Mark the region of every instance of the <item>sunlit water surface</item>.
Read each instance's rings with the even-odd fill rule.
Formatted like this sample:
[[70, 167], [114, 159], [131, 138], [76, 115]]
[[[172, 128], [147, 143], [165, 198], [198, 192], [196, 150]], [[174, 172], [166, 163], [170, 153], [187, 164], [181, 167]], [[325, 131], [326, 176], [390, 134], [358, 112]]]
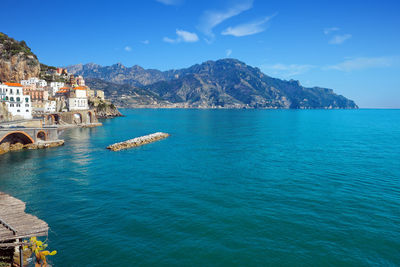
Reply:
[[[306, 265], [311, 266], [342, 265], [354, 266], [377, 265], [400, 266], [400, 110], [338, 110], [334, 111], [264, 110], [122, 110], [126, 117], [103, 121], [104, 127], [66, 130], [62, 135], [66, 142], [64, 147], [45, 150], [17, 152], [0, 156], [0, 190], [16, 196], [27, 203], [27, 211], [46, 221], [51, 228], [49, 235], [49, 248], [59, 250], [51, 259], [53, 266], [157, 266], [161, 265], [214, 266]], [[109, 144], [162, 130], [172, 135], [167, 139], [138, 148], [117, 152], [110, 152], [104, 148]]]

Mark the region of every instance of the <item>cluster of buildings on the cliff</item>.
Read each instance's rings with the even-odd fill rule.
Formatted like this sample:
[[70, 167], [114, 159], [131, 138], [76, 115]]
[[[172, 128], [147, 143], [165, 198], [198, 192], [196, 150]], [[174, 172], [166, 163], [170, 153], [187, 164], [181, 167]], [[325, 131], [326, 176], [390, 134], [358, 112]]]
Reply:
[[23, 80], [18, 83], [4, 82], [0, 82], [0, 102], [4, 102], [14, 119], [30, 119], [34, 116], [49, 113], [63, 112], [79, 110], [89, 110], [89, 100], [95, 98], [104, 99], [104, 91], [98, 90], [92, 90], [85, 85], [85, 81], [82, 76], [76, 76], [69, 74], [66, 69], [58, 68], [56, 70], [52, 70], [56, 75], [63, 76], [65, 82], [50, 82], [34, 77], [27, 80]]

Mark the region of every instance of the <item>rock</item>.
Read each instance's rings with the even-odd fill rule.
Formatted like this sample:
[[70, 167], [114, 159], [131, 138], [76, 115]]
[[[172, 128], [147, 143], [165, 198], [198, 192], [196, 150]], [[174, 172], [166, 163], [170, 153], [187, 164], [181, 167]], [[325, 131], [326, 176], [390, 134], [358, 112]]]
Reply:
[[24, 145], [21, 143], [14, 143], [16, 144], [11, 144], [10, 147], [10, 151], [16, 151], [20, 150], [24, 148]]
[[10, 143], [5, 142], [7, 143], [2, 143], [0, 146], [0, 154], [2, 154], [6, 153], [10, 151]]
[[40, 64], [36, 56], [31, 51], [24, 41], [19, 42], [9, 37], [3, 33], [0, 33], [0, 80], [5, 81], [14, 81], [18, 82], [22, 80], [31, 78], [32, 77], [39, 77], [40, 71]]
[[166, 138], [170, 136], [168, 133], [157, 132], [152, 134], [132, 139], [122, 142], [111, 145], [106, 148], [113, 151], [117, 151], [131, 148], [136, 147], [154, 142]]

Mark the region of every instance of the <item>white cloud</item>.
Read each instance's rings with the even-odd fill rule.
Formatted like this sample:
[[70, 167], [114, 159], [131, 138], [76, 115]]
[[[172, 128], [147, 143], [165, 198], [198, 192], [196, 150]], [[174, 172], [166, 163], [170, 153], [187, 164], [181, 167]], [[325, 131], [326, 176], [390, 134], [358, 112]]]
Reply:
[[150, 43], [150, 41], [148, 40], [144, 40], [142, 41], [141, 42], [141, 43], [146, 45]]
[[183, 1], [179, 0], [156, 0], [157, 2], [167, 5], [178, 5]]
[[331, 44], [340, 44], [344, 43], [344, 42], [352, 37], [352, 35], [350, 34], [346, 34], [342, 35], [336, 35], [328, 42]]
[[227, 49], [226, 52], [226, 56], [229, 57], [232, 53], [233, 51], [231, 49]]
[[267, 65], [262, 65], [261, 67], [264, 72], [269, 73], [273, 75], [279, 75], [283, 77], [290, 77], [302, 74], [307, 72], [316, 67], [317, 66], [306, 64], [302, 64], [304, 65], [298, 64], [285, 64], [277, 63], [279, 64]]
[[267, 27], [266, 23], [272, 18], [276, 15], [272, 15], [274, 16], [265, 17], [264, 19], [247, 23], [241, 24], [233, 27], [229, 27], [220, 34], [225, 35], [231, 35], [237, 37], [239, 37], [251, 35], [259, 33], [265, 31]]
[[164, 42], [171, 43], [190, 42], [197, 42], [199, 39], [196, 33], [193, 33], [186, 31], [178, 29], [176, 29], [177, 38], [176, 39], [172, 39], [168, 37], [164, 37], [163, 40]]
[[125, 46], [124, 50], [128, 52], [131, 52], [132, 50], [133, 49], [129, 46]]
[[372, 68], [377, 68], [388, 67], [392, 66], [395, 60], [395, 58], [391, 57], [358, 57], [360, 58], [349, 59], [335, 65], [328, 66], [323, 69], [333, 70], [331, 69], [336, 70], [348, 72], [352, 71], [357, 70]]
[[192, 33], [187, 31], [177, 29], [176, 32], [177, 36], [178, 34], [178, 39], [180, 39], [184, 41], [185, 42], [197, 42], [199, 39], [196, 33]]
[[211, 10], [205, 11], [200, 20], [200, 23], [198, 27], [201, 32], [210, 37], [213, 37], [214, 35], [212, 31], [214, 27], [215, 27], [224, 21], [230, 18], [238, 15], [243, 12], [252, 8], [253, 6], [253, 0], [241, 0], [241, 1], [234, 3], [228, 8], [224, 10], [215, 11], [217, 10]]
[[176, 39], [172, 39], [167, 37], [164, 37], [163, 40], [164, 42], [171, 43], [175, 43], [178, 41]]
[[331, 27], [329, 28], [325, 28], [324, 30], [324, 34], [327, 35], [328, 35], [333, 32], [338, 31], [341, 29], [337, 27]]

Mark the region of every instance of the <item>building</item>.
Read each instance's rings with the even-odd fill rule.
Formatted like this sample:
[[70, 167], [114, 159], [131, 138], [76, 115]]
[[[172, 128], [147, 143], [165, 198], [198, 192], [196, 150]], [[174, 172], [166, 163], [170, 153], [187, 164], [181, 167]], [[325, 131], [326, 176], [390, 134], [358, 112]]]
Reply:
[[10, 83], [4, 82], [6, 83], [0, 84], [0, 91], [1, 101], [6, 103], [8, 110], [12, 115], [16, 119], [32, 119], [32, 109], [31, 100], [29, 95], [23, 95], [23, 86], [18, 83]]
[[104, 93], [104, 91], [100, 90], [95, 90], [95, 93], [96, 97], [100, 98], [101, 100], [105, 100]]
[[49, 87], [48, 89], [49, 93], [51, 96], [55, 96], [56, 92], [58, 92], [60, 89], [61, 88], [65, 86], [66, 85], [62, 82], [51, 82]]
[[56, 101], [52, 100], [48, 101], [46, 101], [44, 105], [44, 112], [47, 113], [52, 113], [56, 112]]
[[76, 79], [76, 84], [79, 86], [85, 86], [85, 81], [82, 76], [78, 76]]
[[88, 103], [87, 92], [87, 88], [82, 86], [78, 87], [76, 87], [71, 90], [69, 95], [68, 102], [68, 108], [70, 111], [75, 110], [85, 110], [89, 109]]
[[45, 88], [43, 87], [47, 86], [47, 82], [45, 80], [41, 80], [35, 77], [34, 77], [27, 80], [22, 80], [21, 83], [24, 86], [30, 86], [34, 85], [38, 88]]
[[66, 103], [66, 108], [67, 106], [68, 111], [79, 110], [85, 110], [89, 109], [87, 93], [88, 88], [83, 86], [81, 87], [63, 87], [57, 92], [55, 96], [56, 100], [60, 103]]

